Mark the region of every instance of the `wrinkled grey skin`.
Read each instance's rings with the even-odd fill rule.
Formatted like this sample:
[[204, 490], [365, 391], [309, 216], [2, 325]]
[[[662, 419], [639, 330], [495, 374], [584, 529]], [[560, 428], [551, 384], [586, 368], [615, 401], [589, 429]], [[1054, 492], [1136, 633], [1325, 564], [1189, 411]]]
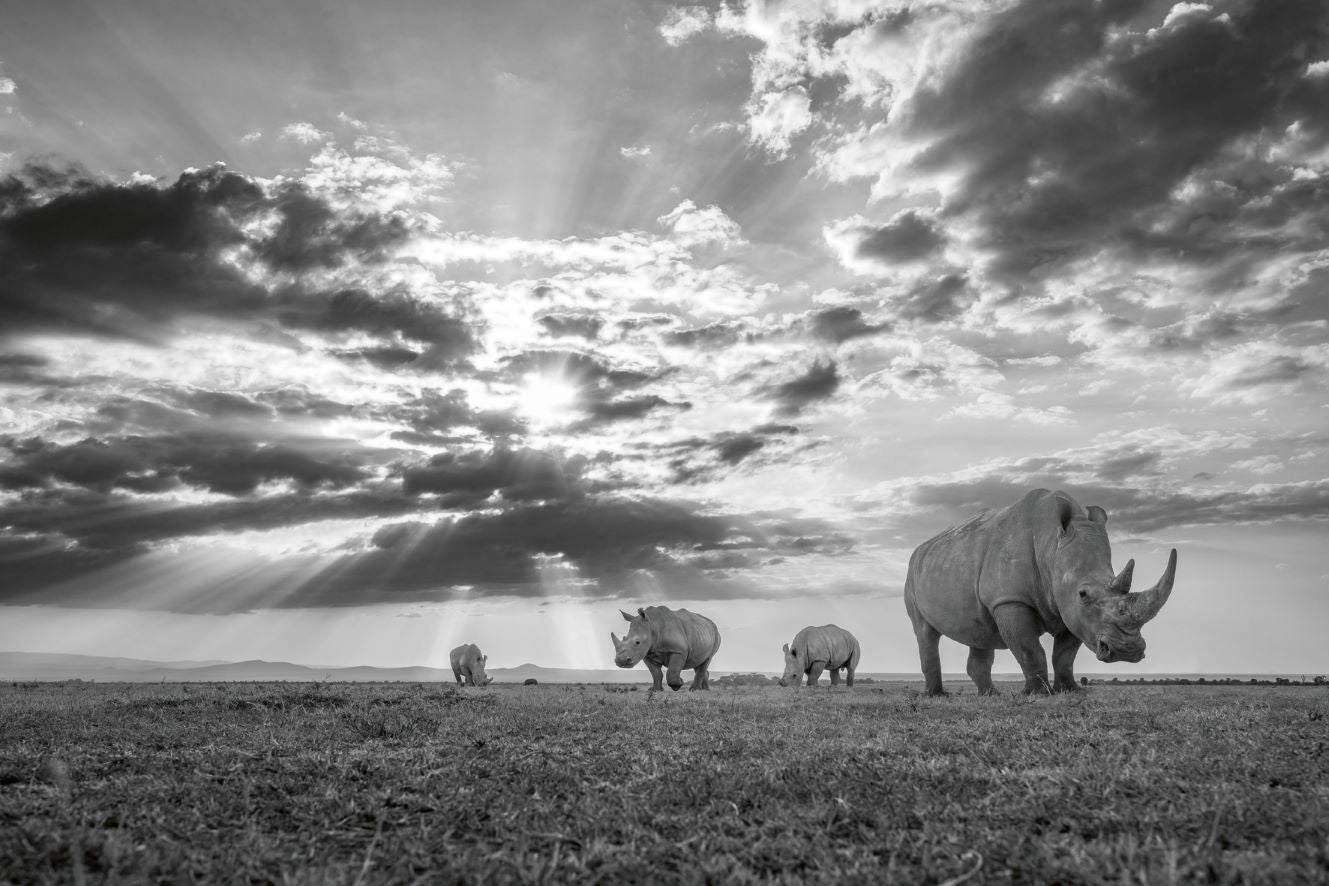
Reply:
[[695, 675], [690, 690], [709, 690], [709, 664], [721, 645], [718, 627], [710, 619], [685, 609], [671, 610], [662, 606], [640, 608], [635, 616], [620, 610], [623, 617], [630, 625], [628, 632], [621, 640], [611, 631], [611, 637], [615, 650], [615, 665], [629, 669], [644, 660], [653, 680], [652, 691], [662, 691], [662, 673], [667, 672], [667, 684], [675, 692], [683, 686], [681, 674], [682, 669], [692, 669]]
[[[992, 694], [991, 671], [995, 649], [1011, 649], [1025, 676], [1025, 694], [1078, 690], [1072, 664], [1082, 642], [1103, 662], [1141, 661], [1146, 646], [1139, 629], [1157, 614], [1170, 595], [1175, 575], [1176, 549], [1171, 552], [1163, 577], [1153, 589], [1130, 594], [1133, 559], [1116, 577], [1112, 571], [1105, 512], [1097, 507], [1083, 508], [1064, 493], [1038, 489], [1003, 510], [984, 513], [921, 544], [911, 557], [904, 593], [905, 604], [917, 638], [927, 695], [943, 695], [938, 640], [943, 635], [970, 647], [967, 672], [981, 693]], [[1053, 634], [1054, 682], [1049, 685], [1046, 656], [1039, 639], [1044, 632]]]
[[479, 647], [474, 644], [465, 644], [450, 650], [450, 661], [453, 672], [458, 685], [479, 686], [487, 686], [493, 679], [487, 675], [485, 668], [487, 661], [487, 656], [481, 654]]
[[798, 687], [805, 674], [809, 688], [815, 687], [823, 670], [829, 670], [832, 687], [839, 684], [839, 673], [842, 668], [846, 671], [846, 686], [852, 688], [860, 657], [860, 647], [858, 641], [849, 631], [832, 624], [818, 627], [808, 626], [799, 631], [791, 644], [784, 644], [784, 673], [779, 681], [780, 685]]

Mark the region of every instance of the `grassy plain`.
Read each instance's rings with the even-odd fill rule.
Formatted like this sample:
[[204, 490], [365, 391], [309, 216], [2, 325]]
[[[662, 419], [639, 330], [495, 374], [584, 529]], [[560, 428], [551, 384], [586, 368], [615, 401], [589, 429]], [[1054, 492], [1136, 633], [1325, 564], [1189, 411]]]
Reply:
[[1322, 687], [1097, 686], [1077, 694], [1029, 701], [1012, 693], [986, 699], [957, 684], [958, 696], [930, 700], [900, 683], [818, 691], [751, 688], [660, 694], [598, 686], [499, 686], [468, 690], [407, 684], [63, 684], [0, 685], [0, 882], [226, 882], [266, 883], [554, 882], [1021, 883], [1329, 883], [1329, 691]]

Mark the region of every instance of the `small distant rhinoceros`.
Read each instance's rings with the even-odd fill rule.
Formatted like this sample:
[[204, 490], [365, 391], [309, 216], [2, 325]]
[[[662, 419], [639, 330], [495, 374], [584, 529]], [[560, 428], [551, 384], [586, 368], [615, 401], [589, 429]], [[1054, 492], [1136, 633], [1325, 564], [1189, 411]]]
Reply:
[[624, 619], [630, 623], [629, 631], [621, 640], [611, 631], [611, 636], [615, 649], [615, 664], [622, 668], [630, 668], [644, 660], [652, 676], [654, 691], [662, 690], [662, 668], [667, 669], [667, 682], [671, 689], [677, 691], [684, 685], [680, 673], [683, 669], [695, 670], [691, 690], [709, 689], [709, 664], [721, 645], [718, 627], [710, 619], [685, 609], [672, 610], [662, 606], [640, 608], [635, 616], [620, 610]]
[[450, 655], [451, 667], [458, 685], [481, 686], [487, 686], [493, 679], [487, 675], [485, 668], [488, 659], [475, 644], [464, 644], [451, 650]]
[[839, 670], [846, 670], [846, 685], [851, 688], [854, 684], [854, 675], [860, 659], [860, 647], [858, 641], [849, 631], [832, 624], [818, 627], [808, 626], [799, 631], [791, 644], [784, 644], [784, 673], [779, 681], [780, 685], [797, 687], [806, 673], [808, 687], [815, 687], [823, 670], [829, 670], [832, 686], [839, 685]]
[[[966, 671], [982, 694], [993, 693], [991, 673], [995, 649], [1011, 648], [1025, 676], [1025, 694], [1079, 690], [1073, 674], [1073, 661], [1082, 642], [1104, 662], [1141, 661], [1146, 646], [1139, 629], [1157, 615], [1172, 591], [1178, 553], [1173, 549], [1162, 577], [1152, 589], [1130, 594], [1134, 560], [1129, 561], [1119, 575], [1113, 575], [1104, 509], [1092, 505], [1086, 510], [1064, 493], [1037, 489], [1006, 509], [982, 514], [921, 544], [911, 556], [904, 592], [905, 605], [914, 627], [928, 696], [944, 694], [937, 646], [942, 634], [970, 647]], [[1049, 686], [1046, 655], [1039, 639], [1044, 632], [1053, 634], [1054, 683]]]

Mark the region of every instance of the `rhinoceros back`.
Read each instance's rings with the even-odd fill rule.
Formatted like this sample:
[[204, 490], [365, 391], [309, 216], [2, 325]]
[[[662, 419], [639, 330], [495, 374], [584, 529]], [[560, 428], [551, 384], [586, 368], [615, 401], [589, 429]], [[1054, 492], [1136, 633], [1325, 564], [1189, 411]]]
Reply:
[[684, 668], [694, 668], [710, 660], [720, 647], [720, 636], [716, 624], [706, 617], [683, 608], [672, 610], [662, 606], [651, 606], [645, 610], [652, 634], [652, 646], [649, 654], [654, 658], [663, 658], [681, 651], [685, 657]]
[[450, 655], [450, 663], [453, 670], [470, 674], [472, 666], [481, 658], [481, 652], [478, 646], [474, 644], [464, 644], [451, 650]]
[[858, 641], [850, 632], [833, 624], [816, 627], [809, 626], [798, 632], [791, 647], [800, 657], [803, 662], [824, 661], [827, 667], [834, 669], [846, 666], [857, 668], [860, 652]]
[[1039, 498], [1032, 492], [1016, 504], [994, 512], [985, 512], [920, 544], [911, 557], [905, 591], [907, 605], [913, 605], [926, 622], [946, 636], [964, 644], [984, 648], [1006, 648], [990, 610], [1004, 601], [1034, 604], [1032, 583], [1037, 569], [1031, 520]]

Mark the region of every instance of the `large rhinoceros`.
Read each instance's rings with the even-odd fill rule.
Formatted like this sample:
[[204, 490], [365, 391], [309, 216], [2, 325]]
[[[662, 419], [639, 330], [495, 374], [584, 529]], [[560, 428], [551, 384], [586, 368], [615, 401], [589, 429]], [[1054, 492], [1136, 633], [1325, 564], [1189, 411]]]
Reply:
[[[1072, 664], [1082, 642], [1104, 662], [1142, 660], [1146, 646], [1139, 629], [1159, 612], [1173, 589], [1177, 551], [1172, 549], [1163, 577], [1149, 590], [1130, 594], [1133, 559], [1114, 577], [1106, 528], [1107, 513], [1096, 505], [1085, 509], [1064, 493], [1037, 489], [1006, 509], [982, 514], [921, 544], [911, 556], [904, 592], [905, 605], [915, 631], [928, 696], [944, 694], [937, 645], [942, 634], [970, 647], [966, 671], [982, 693], [992, 693], [991, 671], [995, 649], [1011, 648], [1025, 676], [1025, 694], [1077, 690]], [[1049, 687], [1046, 656], [1039, 638], [1044, 632], [1053, 634], [1054, 683]]]
[[488, 685], [492, 681], [492, 677], [488, 676], [485, 669], [487, 658], [475, 644], [464, 644], [451, 650], [450, 655], [451, 667], [458, 685], [478, 686], [482, 687]]
[[691, 690], [709, 689], [709, 664], [720, 646], [720, 635], [715, 623], [708, 618], [683, 608], [672, 610], [662, 606], [640, 607], [636, 616], [620, 610], [624, 619], [630, 623], [629, 631], [621, 640], [611, 631], [611, 636], [615, 649], [615, 664], [622, 668], [630, 668], [644, 660], [652, 676], [654, 691], [662, 690], [662, 668], [667, 669], [667, 682], [671, 689], [677, 691], [684, 685], [680, 673], [683, 669], [695, 670]]
[[779, 681], [781, 686], [798, 686], [806, 673], [808, 687], [815, 687], [824, 669], [829, 671], [832, 686], [839, 685], [839, 670], [846, 670], [846, 685], [852, 688], [860, 657], [860, 646], [853, 634], [833, 624], [818, 627], [808, 626], [797, 632], [792, 644], [783, 645], [785, 662], [783, 675]]

